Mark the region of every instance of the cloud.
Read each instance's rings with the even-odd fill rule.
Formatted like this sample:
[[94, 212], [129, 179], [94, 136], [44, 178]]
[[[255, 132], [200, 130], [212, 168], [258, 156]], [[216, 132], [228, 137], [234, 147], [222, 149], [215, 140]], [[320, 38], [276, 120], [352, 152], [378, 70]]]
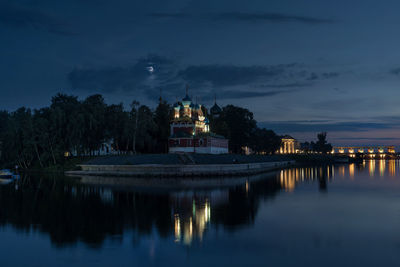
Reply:
[[323, 78], [327, 79], [339, 77], [337, 76], [341, 75], [337, 72], [326, 72], [328, 73], [323, 73], [321, 74]]
[[[142, 91], [149, 87], [154, 87], [159, 85], [160, 81], [167, 82], [169, 78], [174, 75], [171, 71], [173, 62], [169, 59], [156, 55], [151, 55], [139, 59], [136, 63], [131, 66], [123, 67], [108, 67], [95, 69], [91, 68], [74, 68], [67, 76], [68, 81], [74, 90], [78, 90], [91, 91], [95, 90], [107, 93], [122, 91], [131, 91], [129, 92]], [[151, 65], [154, 69], [154, 73], [149, 73], [148, 68]]]
[[395, 75], [399, 75], [400, 73], [400, 66], [399, 68], [395, 68], [389, 71], [391, 72], [388, 73]]
[[366, 140], [385, 141], [400, 141], [400, 138], [392, 137], [336, 137], [335, 140], [353, 140], [357, 141]]
[[[220, 99], [230, 99], [264, 97], [274, 96], [313, 86], [314, 82], [307, 79], [311, 74], [303, 65], [296, 63], [269, 65], [252, 65], [248, 66], [227, 64], [189, 65], [185, 66], [176, 60], [157, 55], [150, 55], [139, 59], [129, 66], [121, 67], [86, 68], [74, 68], [67, 76], [68, 82], [74, 90], [109, 93], [120, 92], [141, 94], [150, 99], [157, 99], [161, 91], [164, 98], [170, 101], [174, 101], [176, 97], [180, 97], [184, 92], [184, 88], [187, 83], [190, 88], [190, 94], [200, 97], [204, 100], [210, 100], [216, 91]], [[149, 66], [153, 68], [153, 72], [148, 71]], [[317, 75], [324, 78], [323, 72]]]
[[[74, 68], [67, 76], [68, 81], [74, 90], [82, 90], [91, 91], [95, 90], [108, 93], [119, 91], [143, 91], [147, 95], [158, 94], [161, 88], [165, 94], [175, 95], [182, 90], [182, 88], [188, 83], [192, 91], [196, 92], [202, 91], [202, 94], [207, 94], [218, 88], [218, 90], [227, 90], [231, 87], [239, 86], [253, 87], [252, 85], [258, 82], [264, 83], [268, 81], [280, 81], [287, 70], [296, 66], [296, 64], [261, 66], [208, 65], [192, 65], [184, 67], [177, 62], [171, 59], [156, 55], [149, 55], [149, 56], [141, 58], [131, 66], [121, 67], [87, 68]], [[239, 96], [243, 96], [248, 92], [247, 97], [264, 96], [278, 94], [278, 90], [272, 92], [269, 90], [260, 90], [251, 92], [252, 90], [240, 92], [240, 89], [231, 89], [231, 91], [226, 91], [234, 98]], [[285, 88], [287, 84], [274, 85], [275, 89]], [[154, 67], [154, 72], [150, 74], [147, 69], [148, 65]], [[176, 88], [178, 84], [182, 85]]]
[[[251, 90], [247, 91], [227, 90], [222, 90], [219, 94], [218, 98], [221, 99], [238, 99], [251, 98], [260, 97], [273, 96], [285, 93], [288, 93], [294, 90], [278, 91], [253, 91]], [[204, 99], [208, 100], [212, 100], [213, 99], [213, 95], [211, 91], [210, 91], [208, 95], [209, 96]]]
[[398, 124], [387, 122], [356, 122], [358, 121], [350, 122], [322, 122], [324, 123], [316, 122], [294, 121], [280, 121], [278, 122], [260, 122], [259, 125], [269, 129], [273, 129], [279, 133], [308, 132], [320, 132], [324, 131], [329, 132], [339, 132], [343, 131], [358, 132], [366, 132], [371, 130], [380, 129], [390, 129], [398, 127]]
[[157, 13], [152, 13], [148, 14], [148, 16], [156, 18], [172, 18], [176, 19], [187, 18], [189, 17], [189, 15], [184, 13], [167, 13], [155, 12]]
[[319, 79], [319, 76], [317, 74], [313, 73], [311, 73], [309, 77], [308, 76], [307, 80], [311, 81]]
[[232, 86], [250, 84], [259, 81], [272, 81], [277, 80], [284, 75], [287, 70], [296, 66], [294, 62], [293, 64], [288, 64], [264, 66], [245, 66], [223, 65], [200, 65], [190, 66], [179, 72], [179, 76], [191, 83], [199, 85], [209, 83], [215, 86]]
[[197, 14], [189, 13], [179, 13], [157, 12], [147, 14], [149, 17], [160, 18], [184, 19], [191, 18], [202, 18], [215, 20], [228, 21], [249, 22], [288, 23], [297, 23], [313, 25], [322, 24], [328, 24], [336, 22], [330, 19], [325, 19], [307, 16], [302, 16], [279, 13], [250, 13], [238, 12], [216, 13]]
[[309, 140], [307, 141], [316, 140], [316, 134], [320, 132], [328, 132], [328, 141], [335, 145], [400, 145], [400, 139], [397, 134], [400, 129], [398, 122], [398, 118], [383, 117], [379, 118], [370, 117], [367, 121], [359, 121], [355, 120], [351, 121], [342, 121], [330, 119], [326, 120], [313, 120], [309, 121], [305, 120], [281, 121], [269, 121], [259, 122], [258, 126], [273, 130], [279, 134], [289, 134], [302, 141]]
[[36, 10], [30, 9], [23, 7], [5, 4], [0, 4], [0, 24], [12, 27], [25, 28], [31, 28], [39, 30], [43, 30], [52, 33], [62, 35], [75, 35], [77, 34], [69, 30], [65, 22], [61, 21], [61, 20], [43, 12]]
[[329, 19], [323, 19], [314, 17], [304, 16], [291, 15], [280, 13], [249, 13], [233, 12], [228, 13], [221, 13], [215, 16], [216, 19], [234, 20], [239, 21], [262, 22], [285, 23], [290, 22], [294, 22], [306, 24], [326, 24], [335, 22]]
[[306, 79], [309, 81], [314, 81], [324, 79], [328, 79], [335, 78], [339, 76], [339, 73], [337, 72], [330, 72], [318, 74], [313, 72], [311, 73], [310, 73], [308, 78]]
[[302, 87], [308, 87], [314, 85], [311, 83], [307, 82], [296, 82], [292, 83], [276, 84], [266, 84], [258, 85], [258, 87], [265, 88], [285, 88]]

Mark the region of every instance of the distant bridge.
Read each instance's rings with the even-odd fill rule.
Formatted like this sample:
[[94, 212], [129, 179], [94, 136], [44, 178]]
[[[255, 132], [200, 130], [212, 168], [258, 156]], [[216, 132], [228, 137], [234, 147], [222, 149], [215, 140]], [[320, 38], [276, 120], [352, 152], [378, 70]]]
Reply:
[[393, 157], [395, 154], [395, 146], [337, 146], [332, 148], [332, 154], [340, 154], [349, 155], [350, 157], [354, 157], [358, 156], [363, 157], [378, 158]]

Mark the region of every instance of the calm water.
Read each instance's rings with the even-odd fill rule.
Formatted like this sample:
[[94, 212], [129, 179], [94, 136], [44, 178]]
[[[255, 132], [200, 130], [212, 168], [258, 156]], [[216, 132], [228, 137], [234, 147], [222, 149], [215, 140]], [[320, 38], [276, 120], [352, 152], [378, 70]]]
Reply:
[[0, 186], [0, 266], [219, 266], [227, 265], [238, 266], [400, 266], [400, 166], [398, 161], [371, 161], [360, 164], [288, 169], [267, 175], [233, 180], [233, 185], [213, 188], [203, 188], [199, 186], [194, 189], [154, 188], [131, 186], [125, 187], [89, 185], [77, 180], [60, 177], [24, 177], [19, 183]]

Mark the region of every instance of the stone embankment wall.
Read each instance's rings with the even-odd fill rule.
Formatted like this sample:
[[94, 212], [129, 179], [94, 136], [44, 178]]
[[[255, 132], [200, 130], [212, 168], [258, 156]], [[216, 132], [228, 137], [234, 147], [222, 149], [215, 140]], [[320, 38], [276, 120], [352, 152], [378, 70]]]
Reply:
[[240, 164], [215, 164], [199, 165], [195, 164], [189, 165], [161, 165], [157, 164], [135, 165], [80, 165], [82, 171], [71, 171], [65, 173], [68, 175], [83, 175], [106, 176], [129, 176], [136, 177], [145, 176], [168, 177], [185, 177], [208, 176], [228, 176], [243, 175], [260, 173], [289, 166], [295, 164], [295, 161], [278, 161], [276, 162], [264, 162]]

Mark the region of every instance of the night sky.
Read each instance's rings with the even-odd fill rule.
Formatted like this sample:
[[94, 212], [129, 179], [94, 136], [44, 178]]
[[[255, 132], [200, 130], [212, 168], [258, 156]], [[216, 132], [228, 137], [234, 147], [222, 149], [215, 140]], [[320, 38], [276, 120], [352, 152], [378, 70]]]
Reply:
[[52, 97], [59, 92], [76, 95], [82, 98], [95, 93], [103, 94], [107, 102], [128, 104], [135, 99], [154, 108], [161, 92], [163, 98], [172, 103], [184, 96], [186, 83], [190, 85], [189, 94], [210, 108], [216, 93], [219, 105], [234, 104], [251, 109], [260, 126], [270, 128], [281, 134], [289, 134], [301, 141], [314, 139], [318, 131], [328, 131], [328, 140], [335, 144], [389, 144], [400, 145], [400, 51], [400, 0], [375, 1], [363, 0], [270, 0], [237, 1], [233, 0], [169, 1], [69, 0], [62, 1], [46, 0], [8, 1], [0, 0], [0, 72], [0, 108], [12, 111], [21, 106], [38, 108], [49, 105]]

